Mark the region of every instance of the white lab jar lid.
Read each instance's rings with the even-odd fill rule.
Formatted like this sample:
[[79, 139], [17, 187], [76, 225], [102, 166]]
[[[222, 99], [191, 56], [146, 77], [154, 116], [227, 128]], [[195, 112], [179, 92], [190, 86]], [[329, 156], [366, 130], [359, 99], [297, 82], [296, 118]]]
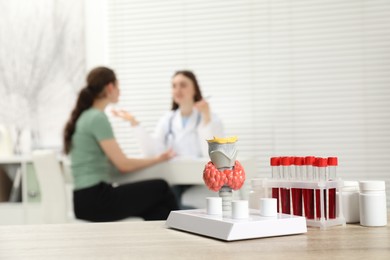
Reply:
[[378, 191], [385, 191], [385, 181], [373, 181], [370, 180], [366, 181], [360, 181], [359, 184], [360, 191], [363, 193], [365, 192]]

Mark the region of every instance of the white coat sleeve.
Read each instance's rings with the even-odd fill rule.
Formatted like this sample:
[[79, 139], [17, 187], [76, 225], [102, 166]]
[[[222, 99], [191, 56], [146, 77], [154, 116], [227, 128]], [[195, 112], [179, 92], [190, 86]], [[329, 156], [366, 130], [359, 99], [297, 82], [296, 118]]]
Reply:
[[217, 115], [216, 115], [212, 113], [211, 115], [211, 119], [209, 123], [205, 125], [202, 122], [198, 127], [198, 135], [201, 149], [202, 157], [208, 157], [208, 145], [206, 140], [211, 139], [215, 136], [222, 137], [224, 137], [224, 131], [222, 122]]
[[166, 116], [162, 117], [156, 126], [155, 131], [153, 135], [149, 134], [142, 126], [138, 125], [132, 128], [136, 138], [140, 146], [142, 154], [147, 157], [157, 156], [166, 150], [164, 143], [166, 125], [167, 123]]

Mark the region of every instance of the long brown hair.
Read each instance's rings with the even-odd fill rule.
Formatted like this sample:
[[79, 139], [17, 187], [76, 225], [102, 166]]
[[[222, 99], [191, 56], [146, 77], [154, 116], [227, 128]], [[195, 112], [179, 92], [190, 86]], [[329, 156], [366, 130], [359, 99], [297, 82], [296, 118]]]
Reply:
[[104, 67], [97, 67], [90, 71], [86, 79], [87, 84], [79, 93], [76, 104], [71, 114], [70, 118], [66, 124], [64, 130], [64, 150], [65, 154], [69, 153], [71, 149], [72, 137], [75, 131], [76, 123], [82, 112], [88, 109], [92, 106], [95, 99], [101, 97], [104, 89], [108, 84], [116, 82], [116, 77], [114, 71], [108, 68]]
[[[194, 102], [196, 102], [202, 100], [202, 94], [197, 80], [196, 77], [193, 72], [185, 70], [181, 70], [183, 71], [176, 71], [172, 78], [180, 74], [186, 77], [192, 81], [194, 86], [195, 93], [194, 98]], [[173, 99], [172, 101], [172, 110], [176, 110], [180, 107], [179, 106]]]

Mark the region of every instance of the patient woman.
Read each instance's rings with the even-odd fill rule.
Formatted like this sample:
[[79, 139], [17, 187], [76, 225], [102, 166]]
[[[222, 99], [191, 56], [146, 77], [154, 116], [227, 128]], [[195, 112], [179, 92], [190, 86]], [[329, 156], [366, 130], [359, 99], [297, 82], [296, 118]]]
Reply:
[[122, 186], [114, 187], [110, 184], [110, 169], [112, 165], [124, 174], [130, 174], [134, 171], [168, 160], [173, 156], [173, 152], [169, 150], [150, 158], [144, 159], [127, 158], [115, 139], [112, 128], [104, 111], [108, 104], [117, 102], [120, 94], [119, 85], [113, 70], [105, 67], [94, 68], [88, 75], [86, 85], [81, 91], [78, 97], [77, 102], [65, 127], [64, 134], [64, 149], [66, 154], [70, 154], [75, 187], [74, 194], [74, 210], [77, 218], [96, 222], [114, 221], [133, 216], [141, 217], [146, 220], [165, 220], [171, 211], [178, 208], [174, 195], [166, 182], [162, 180], [153, 180], [127, 184]]

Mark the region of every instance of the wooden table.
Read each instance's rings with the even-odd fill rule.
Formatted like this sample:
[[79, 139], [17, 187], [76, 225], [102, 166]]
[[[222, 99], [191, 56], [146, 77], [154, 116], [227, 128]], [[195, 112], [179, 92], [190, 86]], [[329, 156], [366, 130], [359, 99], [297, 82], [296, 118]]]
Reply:
[[316, 228], [310, 228], [306, 234], [230, 242], [226, 242], [166, 228], [164, 220], [154, 222], [131, 222], [47, 225], [9, 226], [0, 227], [0, 259], [142, 259], [235, 259], [282, 259], [286, 260], [295, 259], [365, 259], [369, 260], [390, 259], [390, 226], [370, 228], [354, 225], [348, 225], [344, 228], [340, 226], [321, 231]]

